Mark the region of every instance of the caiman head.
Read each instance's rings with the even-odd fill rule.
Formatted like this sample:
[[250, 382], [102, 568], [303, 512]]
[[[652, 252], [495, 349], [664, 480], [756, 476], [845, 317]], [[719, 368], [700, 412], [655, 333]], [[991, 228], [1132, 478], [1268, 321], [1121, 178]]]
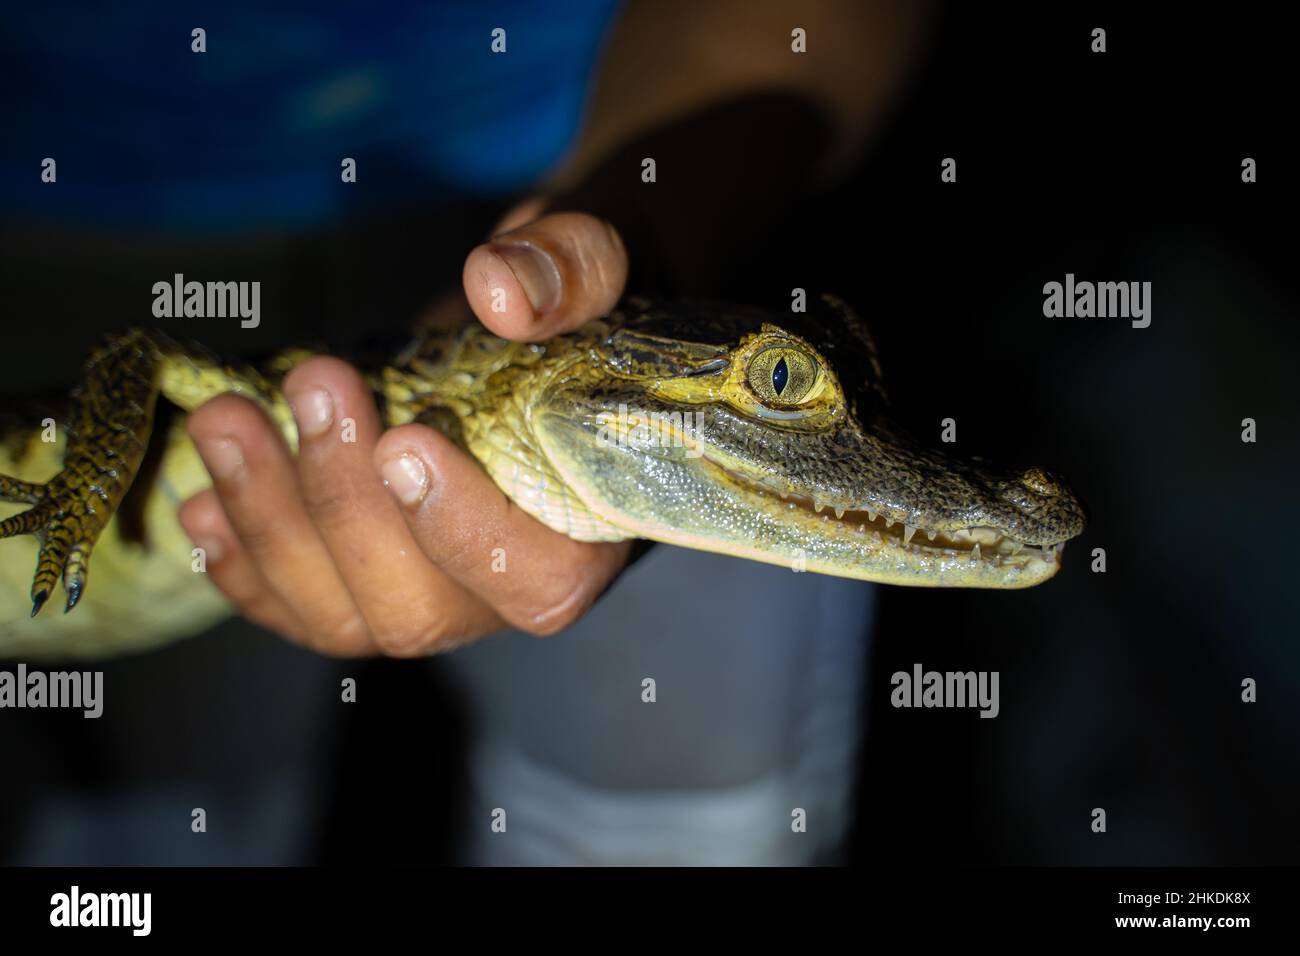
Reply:
[[527, 415], [531, 440], [555, 476], [597, 522], [628, 535], [839, 576], [903, 585], [1020, 588], [1040, 583], [1058, 571], [1063, 544], [1084, 530], [1084, 510], [1062, 480], [1039, 467], [1005, 471], [923, 447], [887, 423], [878, 361], [862, 321], [830, 297], [805, 313], [775, 314], [699, 303], [658, 306], [634, 301], [578, 335], [585, 346], [539, 381]]

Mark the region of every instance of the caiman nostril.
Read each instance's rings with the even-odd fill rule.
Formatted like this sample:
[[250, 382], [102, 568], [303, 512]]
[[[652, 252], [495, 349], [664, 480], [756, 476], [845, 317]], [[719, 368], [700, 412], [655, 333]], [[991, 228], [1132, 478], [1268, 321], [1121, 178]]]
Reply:
[[1063, 492], [1060, 484], [1042, 469], [1037, 467], [1031, 467], [1024, 472], [1021, 478], [1022, 484], [1037, 494], [1045, 496], [1058, 496]]

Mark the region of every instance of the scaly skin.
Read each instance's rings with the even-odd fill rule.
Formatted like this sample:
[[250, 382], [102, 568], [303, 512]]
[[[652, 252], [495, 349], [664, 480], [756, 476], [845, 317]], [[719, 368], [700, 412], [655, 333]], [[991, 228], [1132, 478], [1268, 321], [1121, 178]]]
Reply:
[[[607, 318], [539, 345], [506, 342], [477, 326], [422, 336], [369, 380], [389, 426], [417, 420], [441, 429], [474, 456], [515, 504], [556, 530], [581, 540], [649, 539], [851, 578], [904, 585], [1021, 588], [1042, 582], [1058, 570], [1062, 545], [1084, 528], [1083, 509], [1061, 481], [1038, 468], [1012, 473], [961, 461], [915, 444], [888, 424], [876, 353], [859, 318], [829, 296], [806, 314], [771, 315], [750, 309], [701, 303], [652, 304], [631, 299]], [[29, 435], [9, 434], [0, 444], [1, 500], [30, 507], [0, 522], [0, 537], [33, 534], [39, 546], [25, 614], [14, 602], [32, 555], [10, 545], [0, 555], [0, 653], [94, 656], [179, 637], [205, 628], [230, 610], [193, 568], [194, 557], [174, 515], [177, 503], [207, 486], [207, 476], [179, 422], [159, 437], [162, 465], [128, 498], [146, 455], [159, 395], [186, 413], [223, 391], [239, 391], [260, 404], [295, 449], [296, 429], [277, 383], [308, 351], [282, 353], [260, 370], [232, 366], [153, 330], [134, 329], [112, 336], [91, 357], [53, 444]], [[131, 541], [114, 514], [132, 498], [143, 511], [144, 541]], [[61, 580], [70, 616], [35, 617]], [[103, 585], [87, 587], [91, 551]], [[658, 415], [651, 430], [635, 427]]]

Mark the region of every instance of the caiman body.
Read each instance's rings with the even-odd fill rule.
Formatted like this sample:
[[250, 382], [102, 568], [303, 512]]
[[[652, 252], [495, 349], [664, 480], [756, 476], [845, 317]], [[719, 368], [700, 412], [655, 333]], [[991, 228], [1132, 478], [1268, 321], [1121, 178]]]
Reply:
[[[888, 423], [878, 360], [861, 320], [829, 297], [805, 313], [778, 314], [714, 304], [627, 302], [607, 318], [541, 344], [508, 343], [477, 327], [423, 333], [388, 365], [366, 374], [388, 425], [421, 421], [446, 433], [472, 455], [515, 504], [555, 530], [581, 540], [647, 539], [862, 580], [911, 585], [1017, 588], [1038, 584], [1058, 571], [1062, 544], [1084, 528], [1083, 508], [1061, 481], [1039, 468], [1005, 471], [957, 459], [910, 441]], [[84, 379], [61, 416], [32, 418], [0, 439], [0, 537], [32, 534], [33, 539], [0, 543], [0, 656], [95, 656], [140, 647], [200, 631], [229, 613], [176, 521], [176, 506], [210, 482], [177, 414], [154, 435], [155, 406], [160, 397], [183, 413], [224, 392], [242, 393], [262, 406], [293, 448], [297, 434], [278, 382], [308, 351], [286, 351], [257, 369], [231, 365], [160, 332], [135, 328], [109, 337], [87, 362]], [[36, 613], [61, 585], [68, 614]], [[485, 562], [495, 543], [483, 541]]]

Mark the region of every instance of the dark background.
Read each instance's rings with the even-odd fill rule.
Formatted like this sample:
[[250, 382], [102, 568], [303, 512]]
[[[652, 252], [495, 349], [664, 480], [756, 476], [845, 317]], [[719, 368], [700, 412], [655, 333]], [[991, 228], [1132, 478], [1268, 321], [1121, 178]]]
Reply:
[[[833, 243], [826, 281], [837, 275], [872, 313], [894, 405], [919, 432], [936, 436], [942, 417], [957, 419], [959, 446], [995, 460], [1039, 461], [1064, 472], [1090, 509], [1090, 528], [1066, 550], [1062, 574], [1027, 594], [883, 589], [854, 859], [1047, 864], [1294, 864], [1300, 854], [1300, 762], [1294, 564], [1297, 408], [1293, 366], [1300, 344], [1290, 288], [1296, 250], [1286, 102], [1295, 88], [1285, 39], [1246, 7], [1221, 8], [1214, 17], [1090, 13], [1002, 16], [959, 3], [945, 10], [930, 64], [847, 197], [837, 203], [859, 226]], [[888, 675], [918, 662], [934, 668], [1000, 670], [1004, 710], [995, 721], [889, 707]], [[1120, 319], [1044, 319], [1042, 285], [1069, 272], [1079, 279], [1152, 281], [1153, 322], [1141, 330]], [[958, 158], [958, 183], [937, 184], [935, 156]], [[1094, 25], [1107, 28], [1108, 52], [1091, 54], [1087, 39]], [[1261, 182], [1243, 185], [1239, 166], [1246, 155], [1258, 160]], [[1087, 826], [1094, 806], [1107, 809], [1108, 833], [1096, 836]], [[1239, 441], [1244, 417], [1258, 421], [1258, 444]], [[1259, 703], [1242, 703], [1240, 681], [1258, 680]], [[1090, 573], [1090, 551], [1106, 549], [1107, 573]]]
[[[1091, 511], [1090, 529], [1065, 551], [1065, 570], [1042, 588], [1010, 593], [880, 588], [856, 822], [847, 858], [852, 863], [1201, 864], [1295, 863], [1300, 856], [1296, 566], [1297, 406], [1293, 370], [1300, 344], [1288, 281], [1295, 272], [1294, 83], [1289, 34], [1259, 11], [1234, 5], [1209, 16], [1105, 9], [1000, 11], [956, 3], [939, 8], [932, 41], [912, 83], [849, 183], [804, 209], [742, 289], [716, 289], [752, 301], [786, 301], [792, 285], [842, 294], [872, 322], [898, 418], [933, 441], [944, 417], [956, 418], [959, 450], [1010, 463], [1040, 463], [1066, 474]], [[309, 860], [426, 863], [447, 859], [456, 830], [463, 750], [458, 706], [433, 664], [322, 661], [236, 622], [201, 638], [106, 666], [106, 683], [133, 703], [92, 722], [27, 711], [0, 722], [0, 859], [10, 859], [28, 816], [59, 787], [94, 795], [162, 780], [215, 775], [228, 790], [289, 765], [312, 767], [326, 800]], [[2, 233], [3, 373], [15, 388], [73, 378], [82, 350], [69, 344], [103, 327], [105, 315], [136, 312], [139, 288], [172, 271], [240, 275], [269, 260], [291, 276], [284, 304], [317, 336], [338, 345], [420, 307], [430, 284], [454, 283], [469, 238], [484, 233], [502, 206], [479, 204], [407, 209], [321, 235], [170, 244], [6, 224]], [[918, 663], [939, 670], [999, 670], [1002, 714], [892, 709], [889, 675]], [[1153, 324], [1142, 331], [1119, 319], [1044, 319], [1042, 285], [1070, 273], [1091, 281], [1152, 281]], [[342, 675], [363, 677], [368, 707], [330, 709], [329, 725], [295, 701], [336, 688]], [[1259, 703], [1240, 701], [1242, 678], [1259, 681]], [[1107, 29], [1108, 52], [1090, 53], [1092, 27]], [[1259, 183], [1240, 182], [1244, 156], [1257, 159]], [[1258, 443], [1239, 441], [1243, 417], [1258, 421]], [[957, 159], [957, 183], [939, 182], [939, 162]], [[1108, 833], [1090, 832], [1092, 808], [1106, 808]], [[1105, 548], [1108, 572], [1090, 573], [1090, 551]], [[257, 346], [278, 344], [266, 325]]]

